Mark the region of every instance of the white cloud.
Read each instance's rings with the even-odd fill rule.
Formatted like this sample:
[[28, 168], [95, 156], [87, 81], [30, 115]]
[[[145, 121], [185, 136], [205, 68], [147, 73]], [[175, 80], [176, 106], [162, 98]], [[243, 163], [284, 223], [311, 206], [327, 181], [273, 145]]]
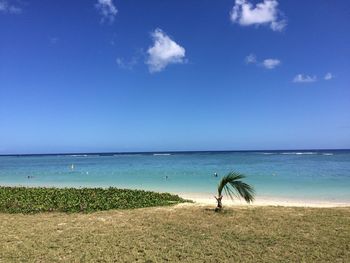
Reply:
[[248, 64], [254, 64], [258, 66], [262, 66], [268, 69], [273, 69], [282, 63], [281, 62], [279, 59], [277, 59], [269, 58], [264, 60], [261, 62], [258, 61], [256, 56], [253, 54], [249, 54], [245, 59], [245, 63]]
[[263, 66], [268, 69], [273, 69], [279, 65], [281, 63], [280, 60], [276, 59], [265, 59], [262, 63]]
[[22, 12], [22, 8], [19, 7], [12, 4], [9, 4], [9, 2], [5, 0], [0, 0], [0, 12], [4, 13], [15, 14], [20, 14]]
[[257, 63], [257, 60], [255, 54], [249, 54], [245, 59], [246, 64], [253, 64]]
[[146, 63], [149, 67], [150, 73], [162, 71], [168, 64], [183, 63], [185, 62], [185, 49], [174, 41], [160, 29], [158, 27], [151, 35], [154, 42], [152, 46], [147, 50], [148, 56]]
[[309, 83], [317, 81], [317, 77], [316, 76], [312, 76], [300, 74], [299, 74], [294, 77], [293, 82], [298, 83]]
[[95, 6], [101, 15], [102, 16], [101, 21], [102, 22], [106, 21], [113, 22], [116, 15], [118, 11], [112, 0], [97, 0], [97, 2], [95, 5]]
[[265, 24], [270, 26], [273, 31], [282, 31], [286, 27], [287, 23], [285, 19], [280, 19], [281, 13], [278, 8], [278, 4], [277, 0], [263, 0], [263, 2], [255, 4], [255, 6], [247, 0], [236, 0], [234, 5], [230, 14], [231, 21], [235, 23], [239, 23], [239, 24], [244, 26]]
[[335, 77], [331, 74], [333, 73], [328, 72], [324, 77], [324, 80], [330, 80], [334, 78]]

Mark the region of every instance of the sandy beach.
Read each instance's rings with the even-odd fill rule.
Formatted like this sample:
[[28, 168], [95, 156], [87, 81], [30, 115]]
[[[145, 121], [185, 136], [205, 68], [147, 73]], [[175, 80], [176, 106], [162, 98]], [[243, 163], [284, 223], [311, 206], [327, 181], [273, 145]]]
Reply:
[[[248, 204], [242, 200], [236, 199], [231, 201], [228, 197], [224, 196], [223, 201], [224, 206], [273, 206], [296, 207], [310, 207], [321, 208], [344, 207], [350, 207], [350, 203], [348, 202], [329, 201], [321, 200], [312, 200], [292, 199], [272, 197], [257, 197], [252, 204]], [[194, 205], [205, 206], [211, 205], [215, 207], [216, 201], [214, 195], [201, 193], [177, 193], [180, 197], [194, 201]]]

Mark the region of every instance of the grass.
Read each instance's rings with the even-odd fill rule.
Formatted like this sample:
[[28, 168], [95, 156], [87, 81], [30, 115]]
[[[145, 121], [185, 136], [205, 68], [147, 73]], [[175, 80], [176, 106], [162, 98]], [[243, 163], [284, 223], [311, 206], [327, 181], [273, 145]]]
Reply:
[[87, 214], [81, 213], [42, 213], [29, 215], [0, 213], [0, 262], [56, 262], [60, 261], [71, 262], [350, 262], [350, 208], [299, 208], [277, 207], [245, 207], [227, 208], [221, 213], [214, 213], [212, 209], [186, 204], [176, 206], [125, 210], [112, 210]]
[[159, 193], [147, 191], [111, 188], [104, 189], [102, 188], [40, 188], [12, 187], [0, 187], [0, 212], [15, 213], [33, 213], [53, 211], [64, 212], [90, 212], [114, 209], [126, 209], [169, 205], [184, 202], [186, 201], [176, 195], [172, 195], [167, 193]]

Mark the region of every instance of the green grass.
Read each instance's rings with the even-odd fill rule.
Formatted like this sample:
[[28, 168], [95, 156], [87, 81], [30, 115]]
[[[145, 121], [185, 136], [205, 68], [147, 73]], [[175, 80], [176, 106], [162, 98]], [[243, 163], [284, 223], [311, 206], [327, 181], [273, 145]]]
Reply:
[[221, 213], [215, 213], [212, 207], [201, 207], [190, 204], [181, 204], [176, 206], [104, 211], [93, 213], [43, 213], [26, 215], [0, 213], [0, 262], [183, 262], [330, 262], [350, 262], [350, 208], [303, 208], [281, 207], [245, 207], [227, 208]]
[[159, 193], [147, 191], [111, 188], [104, 189], [102, 188], [37, 188], [15, 187], [0, 187], [0, 212], [13, 213], [33, 213], [53, 211], [64, 212], [90, 212], [114, 209], [126, 209], [148, 207], [169, 205], [184, 202], [186, 201], [176, 195], [172, 195], [167, 193]]

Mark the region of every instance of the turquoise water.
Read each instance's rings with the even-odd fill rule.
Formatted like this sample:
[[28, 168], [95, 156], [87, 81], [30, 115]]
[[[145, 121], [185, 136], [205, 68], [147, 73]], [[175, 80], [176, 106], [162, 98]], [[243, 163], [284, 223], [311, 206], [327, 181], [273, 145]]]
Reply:
[[[350, 202], [350, 151], [329, 151], [277, 151], [255, 152], [200, 152], [156, 154], [150, 153], [126, 154], [56, 155], [24, 156], [0, 156], [0, 185], [79, 187], [106, 187], [111, 186], [125, 188], [132, 188], [179, 193], [199, 193], [214, 194], [220, 177], [233, 169], [247, 175], [247, 181], [255, 187], [258, 197], [279, 197], [299, 199]], [[214, 173], [219, 174], [218, 178], [214, 177]]]

